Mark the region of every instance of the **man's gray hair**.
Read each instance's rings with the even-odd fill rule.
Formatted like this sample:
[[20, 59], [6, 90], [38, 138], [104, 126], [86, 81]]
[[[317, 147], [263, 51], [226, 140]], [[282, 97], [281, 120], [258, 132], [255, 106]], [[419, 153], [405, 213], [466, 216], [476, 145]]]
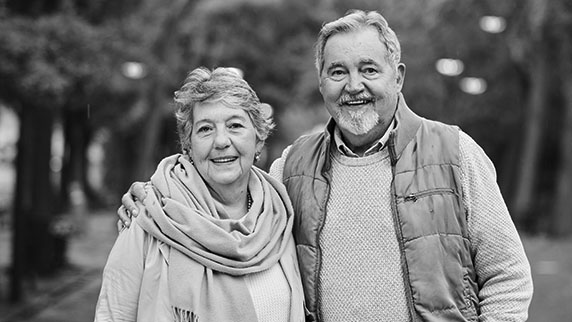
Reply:
[[388, 52], [388, 62], [394, 66], [398, 65], [401, 59], [401, 49], [399, 41], [394, 31], [390, 28], [388, 23], [382, 15], [375, 11], [350, 10], [342, 17], [334, 21], [325, 24], [320, 30], [315, 48], [315, 64], [319, 76], [324, 66], [324, 48], [327, 41], [330, 37], [336, 34], [360, 30], [365, 27], [374, 27], [379, 33], [381, 42], [385, 44]]

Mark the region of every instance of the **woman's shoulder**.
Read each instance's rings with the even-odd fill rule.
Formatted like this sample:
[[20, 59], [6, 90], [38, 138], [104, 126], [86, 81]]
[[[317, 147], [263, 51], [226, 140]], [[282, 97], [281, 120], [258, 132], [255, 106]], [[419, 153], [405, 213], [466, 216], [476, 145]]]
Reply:
[[120, 231], [114, 248], [120, 248], [126, 253], [140, 254], [144, 260], [150, 255], [148, 254], [159, 252], [163, 257], [168, 258], [168, 246], [162, 242], [158, 240], [144, 229], [142, 226], [143, 216], [147, 215], [143, 212], [139, 216], [133, 217], [130, 227], [125, 227]]

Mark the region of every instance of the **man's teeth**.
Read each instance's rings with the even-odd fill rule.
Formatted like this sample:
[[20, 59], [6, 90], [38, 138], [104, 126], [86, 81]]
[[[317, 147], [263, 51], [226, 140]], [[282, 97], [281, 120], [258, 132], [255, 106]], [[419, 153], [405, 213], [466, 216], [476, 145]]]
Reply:
[[353, 101], [349, 101], [345, 102], [345, 104], [350, 105], [360, 105], [365, 104], [369, 101], [365, 100], [355, 100]]

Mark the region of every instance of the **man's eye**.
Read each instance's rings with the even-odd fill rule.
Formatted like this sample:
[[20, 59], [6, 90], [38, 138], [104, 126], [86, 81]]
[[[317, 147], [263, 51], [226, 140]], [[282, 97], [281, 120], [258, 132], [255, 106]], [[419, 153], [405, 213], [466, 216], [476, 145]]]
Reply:
[[378, 73], [377, 69], [373, 68], [366, 68], [362, 71], [367, 75], [374, 75]]
[[335, 80], [340, 80], [344, 78], [346, 74], [345, 71], [338, 69], [334, 70], [333, 69], [330, 73], [330, 78], [334, 79]]

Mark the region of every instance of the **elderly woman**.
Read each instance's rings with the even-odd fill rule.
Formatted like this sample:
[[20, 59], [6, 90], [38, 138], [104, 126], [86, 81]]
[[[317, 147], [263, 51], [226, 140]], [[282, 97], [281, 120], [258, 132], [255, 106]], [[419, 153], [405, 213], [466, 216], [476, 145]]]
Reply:
[[253, 165], [258, 156], [273, 125], [272, 121], [264, 112], [264, 106], [247, 82], [230, 69], [218, 68], [212, 71], [204, 68], [198, 68], [190, 72], [181, 89], [175, 93], [177, 126], [183, 153], [168, 157], [161, 161], [146, 187], [147, 197], [139, 204], [145, 214], [134, 218], [130, 228], [121, 231], [110, 254], [103, 273], [103, 282], [96, 309], [95, 321], [304, 321], [303, 297], [294, 244], [291, 232], [294, 214], [284, 186]]

